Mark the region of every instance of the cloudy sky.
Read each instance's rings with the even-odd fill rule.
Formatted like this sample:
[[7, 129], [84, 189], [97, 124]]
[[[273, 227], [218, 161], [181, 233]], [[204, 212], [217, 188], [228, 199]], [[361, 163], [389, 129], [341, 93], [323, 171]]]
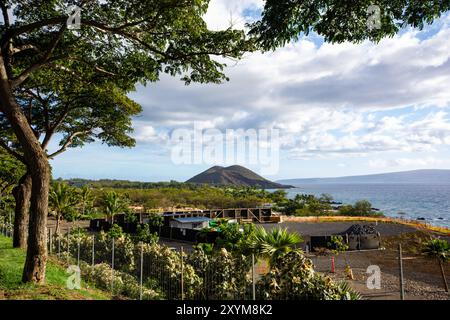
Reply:
[[[143, 106], [144, 112], [134, 120], [136, 147], [132, 149], [110, 148], [94, 143], [82, 149], [70, 150], [52, 162], [55, 177], [114, 178], [146, 181], [177, 180], [182, 181], [209, 167], [211, 163], [181, 164], [173, 162], [173, 130], [185, 128], [193, 129], [194, 123], [204, 129], [214, 128], [224, 133], [227, 129], [276, 129], [279, 133], [279, 170], [266, 176], [271, 179], [354, 175], [428, 168], [450, 168], [450, 15], [448, 14], [421, 32], [411, 29], [404, 30], [394, 38], [385, 39], [378, 44], [371, 43], [330, 45], [316, 35], [311, 35], [274, 52], [246, 54], [241, 61], [228, 61], [226, 72], [231, 81], [220, 85], [185, 85], [178, 79], [163, 75], [160, 82], [139, 88], [130, 96]], [[257, 0], [212, 0], [206, 19], [211, 29], [227, 28], [231, 23], [238, 29], [256, 17], [264, 2]], [[258, 164], [242, 162], [248, 167], [262, 173]], [[228, 164], [218, 161], [217, 165]]]

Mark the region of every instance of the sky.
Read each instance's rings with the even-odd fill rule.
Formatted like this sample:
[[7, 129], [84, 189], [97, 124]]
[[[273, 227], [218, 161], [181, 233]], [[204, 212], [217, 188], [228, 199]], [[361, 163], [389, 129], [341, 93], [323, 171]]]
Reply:
[[[405, 29], [393, 38], [387, 38], [376, 44], [370, 42], [334, 44], [324, 43], [319, 36], [312, 34], [275, 51], [267, 53], [256, 52], [246, 54], [241, 61], [227, 61], [225, 72], [231, 81], [221, 84], [194, 84], [187, 86], [177, 78], [162, 75], [160, 81], [146, 86], [140, 86], [129, 96], [143, 106], [143, 113], [133, 119], [134, 134], [137, 144], [133, 149], [111, 148], [96, 142], [81, 149], [71, 149], [51, 162], [54, 177], [100, 179], [104, 178], [149, 181], [186, 180], [213, 165], [231, 165], [230, 161], [198, 161], [194, 163], [180, 163], [174, 159], [174, 133], [178, 130], [198, 128], [221, 133], [234, 129], [278, 131], [276, 170], [266, 171], [260, 163], [244, 159], [235, 161], [273, 180], [291, 178], [329, 177], [424, 169], [450, 169], [450, 14], [446, 14], [423, 30]], [[257, 18], [264, 1], [254, 0], [212, 0], [205, 19], [211, 29], [218, 30], [229, 27], [240, 28]], [[202, 146], [214, 144], [215, 139], [204, 139]]]

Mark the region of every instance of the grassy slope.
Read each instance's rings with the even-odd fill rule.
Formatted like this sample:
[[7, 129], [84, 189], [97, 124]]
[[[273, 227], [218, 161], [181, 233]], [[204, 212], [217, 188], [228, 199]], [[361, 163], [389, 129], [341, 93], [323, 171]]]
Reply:
[[64, 267], [58, 264], [54, 259], [50, 258], [47, 265], [46, 274], [47, 284], [42, 286], [37, 286], [30, 284], [23, 284], [21, 281], [22, 270], [25, 258], [25, 251], [20, 249], [13, 249], [11, 240], [0, 235], [0, 299], [18, 299], [49, 300], [61, 299], [70, 300], [88, 300], [111, 299], [109, 294], [92, 287], [82, 282], [82, 290], [71, 290], [66, 287], [66, 280], [68, 276]]

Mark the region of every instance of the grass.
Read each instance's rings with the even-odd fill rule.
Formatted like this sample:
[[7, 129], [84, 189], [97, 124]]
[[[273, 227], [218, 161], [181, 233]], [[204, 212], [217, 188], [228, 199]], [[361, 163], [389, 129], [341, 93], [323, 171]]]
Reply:
[[25, 250], [12, 248], [12, 243], [10, 239], [0, 235], [0, 300], [3, 299], [13, 300], [17, 299], [24, 300], [30, 299], [35, 300], [107, 300], [111, 299], [111, 295], [96, 288], [82, 281], [81, 290], [71, 290], [66, 287], [66, 281], [69, 275], [66, 272], [65, 268], [61, 265], [54, 258], [49, 258], [46, 270], [46, 285], [41, 285], [25, 284], [21, 282], [22, 271], [25, 258]]
[[372, 217], [344, 216], [320, 216], [298, 217], [291, 216], [287, 217], [283, 217], [283, 221], [300, 222], [337, 222], [356, 221], [360, 221], [390, 223], [401, 224], [414, 227], [421, 230], [435, 232], [444, 235], [450, 235], [450, 229], [443, 227], [436, 226], [421, 222], [413, 220], [400, 219], [396, 218], [386, 217]]

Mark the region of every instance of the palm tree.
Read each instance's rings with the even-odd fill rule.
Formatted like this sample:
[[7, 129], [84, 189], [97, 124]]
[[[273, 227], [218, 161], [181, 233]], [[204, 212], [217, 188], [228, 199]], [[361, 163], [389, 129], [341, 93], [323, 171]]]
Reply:
[[61, 219], [67, 214], [71, 213], [75, 210], [74, 207], [78, 202], [78, 198], [74, 188], [70, 187], [67, 183], [56, 182], [52, 187], [49, 194], [49, 204], [52, 211], [56, 218], [56, 233], [59, 234], [60, 224]]
[[450, 261], [450, 246], [448, 242], [444, 239], [434, 238], [427, 242], [423, 246], [422, 251], [429, 256], [436, 258], [439, 262], [440, 267], [444, 285], [446, 292], [449, 292], [448, 286], [444, 270], [444, 263]]
[[277, 258], [293, 249], [293, 246], [303, 241], [303, 240], [299, 234], [295, 232], [290, 232], [285, 228], [283, 229], [279, 228], [275, 228], [268, 231], [264, 227], [260, 227], [256, 229], [253, 239], [253, 247], [256, 252], [260, 255], [269, 259], [270, 264], [273, 266]]
[[95, 198], [94, 197], [90, 188], [86, 185], [84, 185], [79, 191], [79, 201], [81, 208], [81, 213], [84, 217], [87, 208], [92, 206], [92, 204]]
[[115, 192], [114, 191], [110, 191], [110, 192], [105, 193], [103, 201], [104, 201], [104, 206], [107, 217], [110, 221], [112, 225], [114, 221], [114, 216], [127, 208], [126, 202]]

